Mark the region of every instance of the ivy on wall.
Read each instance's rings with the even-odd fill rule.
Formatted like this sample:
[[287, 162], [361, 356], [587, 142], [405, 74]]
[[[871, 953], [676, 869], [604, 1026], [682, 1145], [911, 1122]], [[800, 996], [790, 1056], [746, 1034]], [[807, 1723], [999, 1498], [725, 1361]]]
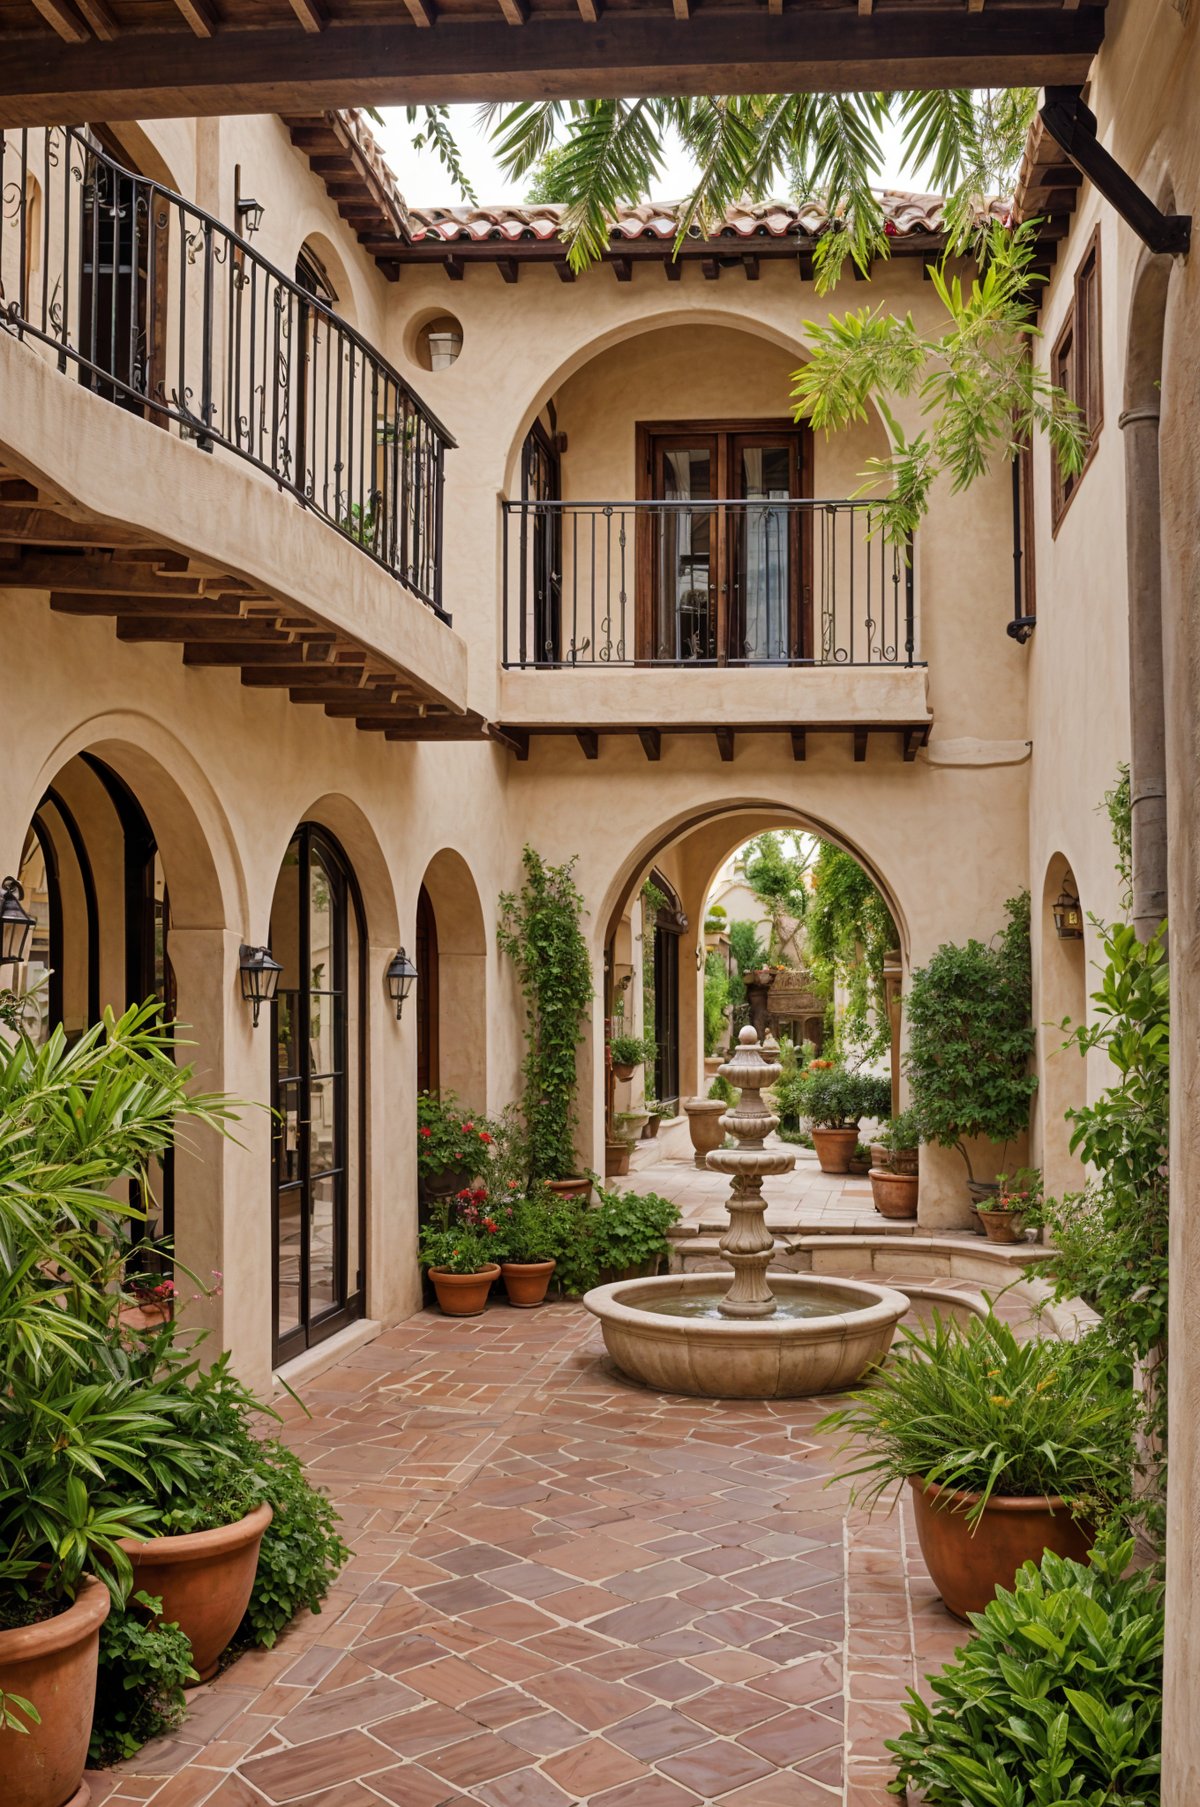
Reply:
[[811, 890], [805, 921], [807, 965], [819, 990], [831, 996], [839, 983], [846, 999], [840, 1027], [841, 1041], [854, 1048], [859, 1059], [873, 1059], [887, 1050], [891, 1037], [884, 972], [887, 955], [898, 946], [898, 932], [888, 906], [866, 871], [853, 856], [827, 842], [821, 842], [812, 872]]

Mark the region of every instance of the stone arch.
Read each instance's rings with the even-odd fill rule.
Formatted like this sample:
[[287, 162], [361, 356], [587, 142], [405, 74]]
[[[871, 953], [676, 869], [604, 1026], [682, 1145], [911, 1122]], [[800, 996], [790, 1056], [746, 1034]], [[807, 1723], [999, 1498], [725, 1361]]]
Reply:
[[1085, 1022], [1087, 1011], [1087, 955], [1085, 939], [1060, 939], [1055, 926], [1054, 905], [1064, 891], [1079, 896], [1072, 867], [1062, 852], [1056, 852], [1047, 864], [1042, 888], [1037, 1008], [1039, 1085], [1036, 1106], [1040, 1129], [1041, 1159], [1046, 1191], [1056, 1196], [1080, 1188], [1084, 1178], [1083, 1164], [1070, 1151], [1071, 1126], [1065, 1113], [1086, 1103], [1087, 1071], [1085, 1061], [1073, 1047], [1064, 1047], [1065, 1034], [1060, 1026], [1067, 1017], [1073, 1026]]
[[309, 248], [326, 272], [337, 299], [332, 305], [339, 318], [352, 328], [358, 324], [358, 312], [353, 279], [342, 252], [323, 230], [306, 230], [296, 244], [289, 270], [298, 262], [301, 252]]
[[479, 892], [468, 863], [457, 850], [446, 847], [431, 857], [421, 881], [436, 928], [435, 998], [429, 1000], [436, 1024], [438, 1055], [438, 1089], [455, 1094], [469, 1107], [481, 1111], [487, 1106], [487, 969], [488, 937]]

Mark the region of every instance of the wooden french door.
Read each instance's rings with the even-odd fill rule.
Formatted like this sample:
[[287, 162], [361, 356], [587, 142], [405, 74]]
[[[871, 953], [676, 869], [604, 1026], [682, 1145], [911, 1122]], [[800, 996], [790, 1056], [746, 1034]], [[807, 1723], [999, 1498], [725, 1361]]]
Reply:
[[811, 534], [801, 511], [786, 505], [811, 494], [810, 435], [791, 423], [696, 423], [638, 427], [639, 499], [659, 505], [639, 512], [638, 658], [663, 663], [752, 664], [797, 661], [811, 656]]
[[303, 824], [290, 845], [277, 882], [271, 917], [271, 951], [283, 967], [272, 1012], [274, 1045], [274, 1344], [276, 1361], [287, 1360], [362, 1314], [364, 1299], [362, 1197], [363, 996], [361, 978], [362, 927], [350, 870], [335, 842], [314, 824]]

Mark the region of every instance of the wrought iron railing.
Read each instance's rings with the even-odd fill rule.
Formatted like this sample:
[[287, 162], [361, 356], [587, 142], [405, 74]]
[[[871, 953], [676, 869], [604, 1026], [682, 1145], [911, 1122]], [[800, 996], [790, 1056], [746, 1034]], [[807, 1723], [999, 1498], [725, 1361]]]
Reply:
[[74, 367], [86, 387], [212, 451], [222, 449], [243, 458], [343, 533], [441, 615], [444, 455], [455, 441], [394, 368], [321, 298], [277, 269], [238, 234], [186, 199], [113, 161], [84, 131], [54, 129], [0, 133], [0, 326], [52, 349], [62, 372]]
[[916, 665], [916, 608], [912, 548], [885, 539], [878, 505], [860, 500], [720, 500], [503, 502], [503, 662], [511, 668], [558, 668], [569, 666]]

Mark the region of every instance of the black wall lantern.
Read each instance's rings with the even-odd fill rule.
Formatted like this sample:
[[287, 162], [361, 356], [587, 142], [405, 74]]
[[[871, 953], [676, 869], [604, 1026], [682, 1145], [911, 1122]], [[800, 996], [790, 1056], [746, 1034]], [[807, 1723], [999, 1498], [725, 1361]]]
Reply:
[[1065, 884], [1063, 890], [1053, 907], [1053, 913], [1057, 934], [1060, 939], [1082, 939], [1084, 935], [1083, 914], [1079, 899], [1071, 894]]
[[239, 163], [235, 167], [235, 214], [237, 229], [247, 240], [251, 240], [261, 226], [264, 213], [264, 206], [252, 197], [244, 197], [241, 192], [241, 167]]
[[389, 998], [394, 1003], [397, 1021], [401, 1019], [404, 1004], [418, 976], [417, 969], [402, 946], [389, 963], [385, 976]]
[[0, 965], [20, 963], [24, 960], [30, 936], [37, 919], [23, 908], [24, 889], [17, 880], [10, 876], [4, 878], [0, 891]]
[[260, 1010], [264, 1004], [270, 1004], [275, 996], [282, 967], [271, 955], [268, 948], [241, 944], [239, 963], [242, 999], [253, 1006], [253, 1027], [258, 1027]]

